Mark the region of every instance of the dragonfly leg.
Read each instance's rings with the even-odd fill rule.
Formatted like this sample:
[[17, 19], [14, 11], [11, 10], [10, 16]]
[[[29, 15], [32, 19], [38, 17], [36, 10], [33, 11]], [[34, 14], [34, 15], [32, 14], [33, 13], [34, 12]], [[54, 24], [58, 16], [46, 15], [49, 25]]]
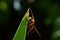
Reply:
[[34, 30], [35, 30], [39, 37], [41, 37], [40, 33], [39, 32], [35, 26], [34, 25]]
[[35, 27], [32, 26], [30, 30], [27, 32], [30, 33], [33, 29]]

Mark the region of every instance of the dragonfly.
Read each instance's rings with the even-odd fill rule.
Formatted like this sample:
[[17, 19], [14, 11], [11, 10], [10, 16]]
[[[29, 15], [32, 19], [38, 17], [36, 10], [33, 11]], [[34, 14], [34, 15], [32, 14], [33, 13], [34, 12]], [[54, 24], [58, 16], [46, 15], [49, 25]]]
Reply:
[[29, 10], [31, 14], [31, 15], [28, 20], [28, 25], [27, 25], [29, 30], [28, 30], [27, 34], [28, 34], [33, 31], [31, 30], [34, 30], [40, 38], [41, 36], [41, 35], [37, 29], [35, 24], [35, 20], [31, 9], [30, 7]]

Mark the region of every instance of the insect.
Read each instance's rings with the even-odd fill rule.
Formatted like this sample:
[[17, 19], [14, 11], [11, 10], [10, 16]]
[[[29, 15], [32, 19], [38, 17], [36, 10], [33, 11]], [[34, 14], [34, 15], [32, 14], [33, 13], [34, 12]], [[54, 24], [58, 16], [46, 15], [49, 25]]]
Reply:
[[27, 25], [29, 30], [28, 30], [27, 34], [28, 34], [33, 30], [36, 32], [39, 37], [41, 37], [41, 36], [35, 25], [35, 21], [34, 17], [32, 13], [32, 11], [29, 7], [29, 9], [31, 13], [31, 17], [29, 17], [28, 24], [29, 25]]

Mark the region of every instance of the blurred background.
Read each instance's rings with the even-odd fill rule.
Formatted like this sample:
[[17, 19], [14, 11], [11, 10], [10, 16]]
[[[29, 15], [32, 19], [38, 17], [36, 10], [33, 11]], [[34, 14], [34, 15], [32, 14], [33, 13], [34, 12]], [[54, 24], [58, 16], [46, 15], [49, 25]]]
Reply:
[[[36, 27], [41, 34], [42, 37], [40, 39], [36, 34], [35, 36], [37, 37], [34, 37], [34, 34], [30, 39], [31, 40], [60, 40], [60, 1], [58, 0], [0, 0], [0, 40], [12, 40], [13, 37], [20, 23], [22, 18], [29, 7], [31, 7], [33, 14], [35, 18], [36, 23]], [[28, 40], [29, 40], [29, 39], [28, 39]]]

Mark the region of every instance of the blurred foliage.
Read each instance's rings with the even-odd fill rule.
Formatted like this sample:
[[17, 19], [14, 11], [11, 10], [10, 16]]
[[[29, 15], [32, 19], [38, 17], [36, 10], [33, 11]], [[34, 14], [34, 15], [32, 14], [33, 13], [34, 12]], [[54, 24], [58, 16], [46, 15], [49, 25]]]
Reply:
[[8, 7], [6, 2], [2, 1], [1, 3], [0, 1], [0, 9], [4, 11], [7, 11]]
[[57, 30], [57, 31], [53, 33], [51, 38], [53, 38], [50, 40], [60, 40], [60, 30]]
[[8, 20], [10, 15], [8, 12], [9, 12], [7, 3], [5, 2], [7, 1], [0, 1], [0, 25], [4, 25]]

